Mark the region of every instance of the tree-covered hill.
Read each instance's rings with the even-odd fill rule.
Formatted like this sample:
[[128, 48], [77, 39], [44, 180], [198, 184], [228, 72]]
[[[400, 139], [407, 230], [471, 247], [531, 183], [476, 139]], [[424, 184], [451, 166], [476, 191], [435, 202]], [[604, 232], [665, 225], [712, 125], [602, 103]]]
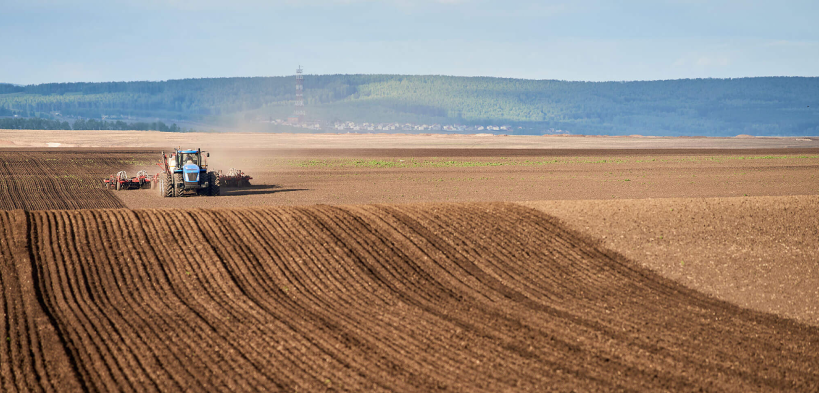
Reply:
[[[579, 82], [471, 77], [380, 75], [309, 75], [304, 78], [308, 117], [321, 121], [400, 122], [479, 125], [512, 125], [517, 132], [542, 133], [550, 129], [589, 134], [697, 135], [730, 136], [740, 134], [763, 135], [819, 135], [819, 77], [777, 77], [626, 82]], [[291, 112], [295, 93], [293, 77], [256, 77], [171, 80], [159, 82], [58, 83], [23, 86], [0, 84], [0, 115], [44, 116], [55, 115], [94, 118], [126, 116], [238, 126], [271, 118], [286, 118]]]

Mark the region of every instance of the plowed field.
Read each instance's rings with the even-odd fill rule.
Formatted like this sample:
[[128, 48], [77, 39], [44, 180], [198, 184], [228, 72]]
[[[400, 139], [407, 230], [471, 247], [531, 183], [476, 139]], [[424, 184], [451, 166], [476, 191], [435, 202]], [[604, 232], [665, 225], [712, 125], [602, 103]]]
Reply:
[[812, 391], [819, 389], [819, 329], [715, 300], [661, 277], [567, 229], [549, 215], [517, 204], [477, 204], [284, 207], [222, 210], [82, 210], [0, 212], [4, 318], [0, 322], [0, 385], [2, 390], [67, 390], [316, 391], [320, 390], [469, 391], [621, 390]]
[[58, 151], [15, 151], [0, 151], [0, 210], [20, 209], [33, 210], [98, 208], [116, 208], [125, 206], [115, 195], [101, 187], [102, 179], [113, 173], [132, 167], [136, 163], [147, 164], [149, 154], [128, 152], [104, 152], [98, 151], [91, 154], [78, 150], [68, 152]]

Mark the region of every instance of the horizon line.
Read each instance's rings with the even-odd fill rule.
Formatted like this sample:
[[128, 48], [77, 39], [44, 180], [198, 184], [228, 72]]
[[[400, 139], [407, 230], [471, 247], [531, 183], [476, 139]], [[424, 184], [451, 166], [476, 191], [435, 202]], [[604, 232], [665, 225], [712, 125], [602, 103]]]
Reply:
[[[463, 78], [477, 78], [500, 79], [530, 81], [550, 81], [576, 83], [629, 83], [652, 82], [686, 81], [695, 80], [723, 80], [746, 79], [779, 78], [819, 78], [819, 76], [770, 75], [766, 76], [717, 77], [691, 78], [661, 79], [631, 80], [579, 80], [557, 79], [541, 79], [487, 76], [471, 76], [436, 74], [380, 74], [372, 73], [340, 74], [305, 74], [305, 76], [392, 76], [419, 77], [440, 77]], [[158, 83], [177, 81], [214, 79], [244, 79], [267, 78], [285, 78], [295, 76], [294, 75], [256, 76], [222, 76], [212, 77], [168, 79], [156, 80], [119, 80], [90, 82], [86, 81], [60, 82], [47, 82], [27, 84], [22, 84], [0, 81], [0, 85], [10, 85], [20, 87], [25, 87], [54, 84], [76, 84], [137, 83], [141, 82]]]

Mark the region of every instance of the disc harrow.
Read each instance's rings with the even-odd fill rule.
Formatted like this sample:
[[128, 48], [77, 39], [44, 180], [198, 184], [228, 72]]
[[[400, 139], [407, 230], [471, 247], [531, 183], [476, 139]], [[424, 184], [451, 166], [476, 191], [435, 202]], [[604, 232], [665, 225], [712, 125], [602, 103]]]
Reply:
[[116, 175], [112, 175], [108, 178], [103, 180], [105, 188], [119, 191], [120, 190], [143, 189], [151, 189], [153, 184], [156, 181], [157, 175], [152, 176], [148, 175], [147, 171], [141, 170], [133, 177], [128, 176], [126, 171], [119, 171]]
[[242, 171], [235, 168], [231, 168], [225, 175], [220, 170], [219, 175], [222, 185], [226, 187], [249, 187], [252, 177], [246, 174]]

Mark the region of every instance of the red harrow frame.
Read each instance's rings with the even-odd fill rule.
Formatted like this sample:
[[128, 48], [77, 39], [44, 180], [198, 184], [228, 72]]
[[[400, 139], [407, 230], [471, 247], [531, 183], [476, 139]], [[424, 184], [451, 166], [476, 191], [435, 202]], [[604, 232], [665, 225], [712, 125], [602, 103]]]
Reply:
[[138, 172], [136, 176], [128, 178], [126, 171], [119, 171], [116, 175], [112, 175], [107, 179], [103, 179], [104, 185], [108, 189], [122, 190], [137, 189], [148, 189], [152, 188], [152, 184], [156, 181], [156, 176], [149, 176], [146, 171], [143, 170]]
[[247, 187], [251, 185], [249, 181], [253, 178], [242, 171], [231, 167], [227, 174], [222, 174], [220, 170], [219, 177], [221, 185], [225, 187]]

